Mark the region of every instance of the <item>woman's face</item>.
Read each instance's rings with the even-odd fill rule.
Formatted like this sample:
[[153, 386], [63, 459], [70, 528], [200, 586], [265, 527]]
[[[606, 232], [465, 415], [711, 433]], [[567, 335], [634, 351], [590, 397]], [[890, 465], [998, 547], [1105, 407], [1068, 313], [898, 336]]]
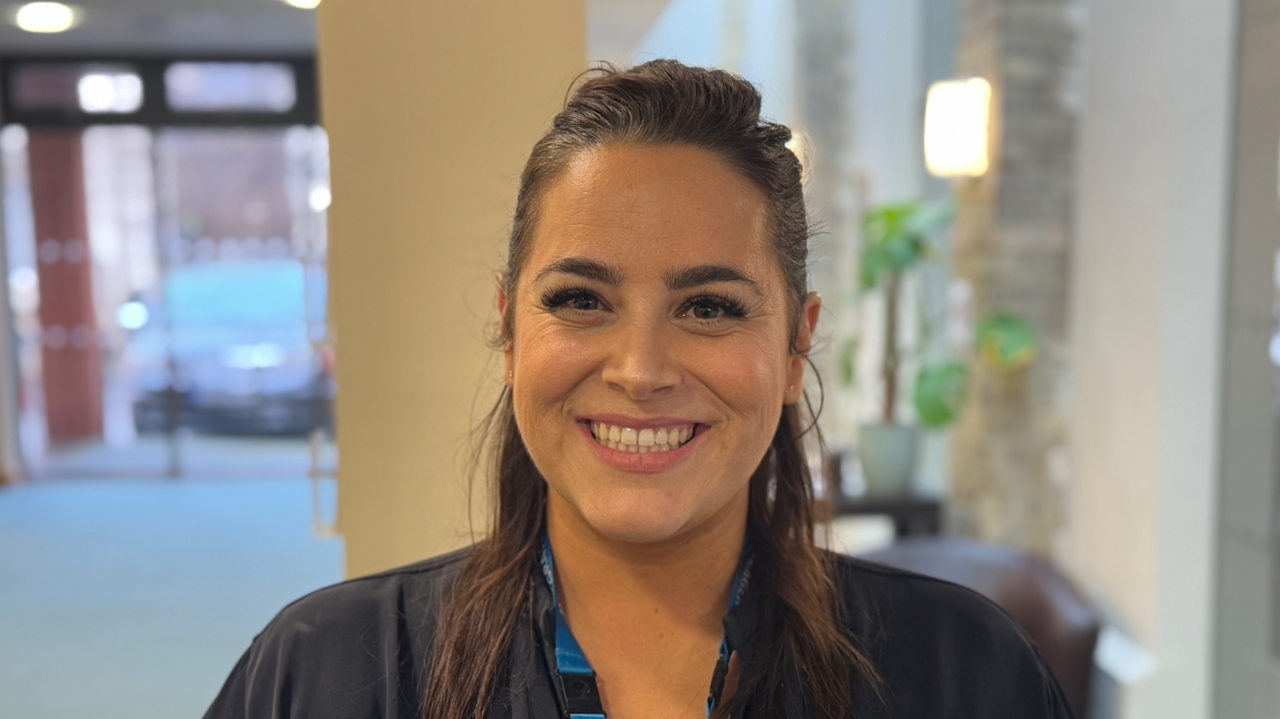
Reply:
[[[749, 479], [764, 456], [777, 427], [783, 405], [799, 400], [805, 360], [792, 352], [786, 285], [773, 247], [764, 195], [714, 154], [685, 146], [611, 146], [580, 154], [544, 193], [530, 250], [513, 297], [499, 296], [500, 309], [513, 302], [513, 336], [505, 355], [517, 422], [529, 452], [550, 487], [548, 509], [611, 539], [641, 544], [674, 539], [729, 517], [745, 521]], [[818, 297], [810, 295], [795, 346], [807, 350], [818, 311]]]

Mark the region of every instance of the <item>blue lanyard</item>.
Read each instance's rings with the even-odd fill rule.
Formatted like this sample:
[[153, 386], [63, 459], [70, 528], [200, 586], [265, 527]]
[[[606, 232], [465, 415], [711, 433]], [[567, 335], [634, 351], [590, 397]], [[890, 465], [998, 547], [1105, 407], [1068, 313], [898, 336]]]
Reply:
[[[544, 534], [542, 543], [541, 564], [554, 604], [556, 625], [555, 642], [555, 658], [565, 707], [570, 719], [607, 719], [601, 702], [594, 671], [569, 627], [563, 615], [555, 586], [554, 561], [548, 537]], [[707, 717], [711, 715], [719, 701], [727, 675], [731, 652], [727, 636], [721, 640], [720, 656], [716, 666], [707, 703]], [[745, 546], [735, 574], [730, 604], [730, 612], [739, 604], [750, 580], [752, 557]]]

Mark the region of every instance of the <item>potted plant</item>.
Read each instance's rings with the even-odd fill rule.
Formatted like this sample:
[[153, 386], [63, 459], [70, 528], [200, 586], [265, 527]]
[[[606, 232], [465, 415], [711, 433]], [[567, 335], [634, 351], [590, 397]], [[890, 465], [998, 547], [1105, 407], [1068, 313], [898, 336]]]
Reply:
[[[955, 214], [951, 203], [922, 204], [913, 202], [882, 205], [871, 209], [864, 218], [860, 262], [860, 287], [863, 293], [878, 292], [882, 294], [884, 315], [882, 340], [883, 354], [879, 367], [882, 392], [876, 420], [859, 426], [858, 454], [869, 493], [879, 494], [906, 494], [914, 471], [920, 430], [942, 430], [955, 421], [963, 407], [969, 382], [968, 358], [946, 357], [925, 362], [921, 349], [929, 344], [934, 324], [923, 311], [915, 350], [917, 369], [909, 392], [915, 422], [902, 421], [899, 409], [907, 390], [903, 382], [904, 348], [902, 338], [903, 297], [908, 276], [938, 255], [930, 238], [946, 227]], [[1011, 374], [1033, 363], [1037, 348], [1036, 335], [1028, 323], [1015, 315], [1000, 312], [984, 318], [978, 325], [974, 348], [982, 364], [994, 372]], [[851, 380], [853, 359], [847, 356], [843, 363], [847, 382]]]
[[[929, 237], [944, 228], [951, 220], [953, 209], [949, 204], [924, 205], [910, 202], [882, 205], [869, 210], [863, 220], [859, 275], [859, 285], [863, 293], [878, 291], [882, 293], [884, 314], [880, 374], [882, 392], [877, 421], [865, 423], [859, 428], [858, 449], [868, 491], [879, 494], [905, 493], [914, 469], [918, 436], [917, 427], [900, 421], [898, 407], [902, 389], [901, 380], [903, 353], [901, 342], [901, 327], [904, 286], [908, 274], [935, 254]], [[922, 366], [915, 390], [927, 393], [926, 412], [920, 414], [921, 421], [937, 424], [949, 422], [962, 400], [967, 377], [964, 366], [956, 361], [939, 366]]]

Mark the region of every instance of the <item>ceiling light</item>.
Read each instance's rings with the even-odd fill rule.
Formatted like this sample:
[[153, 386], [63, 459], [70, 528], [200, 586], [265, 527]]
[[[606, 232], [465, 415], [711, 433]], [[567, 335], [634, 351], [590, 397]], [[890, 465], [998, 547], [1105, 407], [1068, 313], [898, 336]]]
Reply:
[[320, 4], [321, 0], [283, 0], [287, 4], [293, 7], [303, 9], [315, 9]]
[[977, 177], [986, 173], [989, 167], [988, 148], [989, 121], [992, 90], [990, 84], [981, 77], [972, 79], [937, 82], [930, 87], [926, 106], [924, 140], [926, 164], [930, 173], [938, 177]]
[[74, 26], [77, 22], [79, 14], [78, 10], [62, 3], [54, 2], [32, 2], [19, 7], [14, 14], [13, 19], [16, 26], [25, 31], [35, 33], [57, 33], [65, 31]]

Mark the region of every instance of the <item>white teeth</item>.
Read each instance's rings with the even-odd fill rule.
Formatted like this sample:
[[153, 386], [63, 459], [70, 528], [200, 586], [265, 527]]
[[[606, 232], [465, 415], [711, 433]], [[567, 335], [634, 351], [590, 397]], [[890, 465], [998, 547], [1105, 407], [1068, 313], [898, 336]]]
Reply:
[[692, 438], [694, 427], [689, 425], [655, 429], [650, 428], [638, 429], [606, 424], [602, 422], [591, 422], [592, 434], [600, 444], [614, 450], [635, 453], [664, 452], [676, 449]]

